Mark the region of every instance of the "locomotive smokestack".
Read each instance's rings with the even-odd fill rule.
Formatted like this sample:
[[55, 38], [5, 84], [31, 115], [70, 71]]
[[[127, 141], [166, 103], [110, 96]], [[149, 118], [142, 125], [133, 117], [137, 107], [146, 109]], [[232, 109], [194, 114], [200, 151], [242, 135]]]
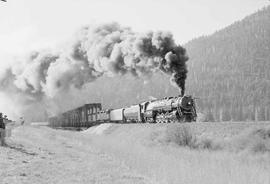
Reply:
[[185, 92], [183, 89], [181, 92], [181, 96], [184, 96]]

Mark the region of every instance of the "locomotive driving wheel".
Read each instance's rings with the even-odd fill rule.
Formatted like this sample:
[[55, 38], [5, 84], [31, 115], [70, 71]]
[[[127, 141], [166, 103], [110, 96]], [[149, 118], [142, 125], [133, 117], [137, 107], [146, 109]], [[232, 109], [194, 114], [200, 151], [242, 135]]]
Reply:
[[156, 122], [159, 123], [170, 123], [171, 119], [171, 117], [170, 113], [164, 113], [166, 114], [162, 113], [160, 114], [158, 114], [156, 118]]

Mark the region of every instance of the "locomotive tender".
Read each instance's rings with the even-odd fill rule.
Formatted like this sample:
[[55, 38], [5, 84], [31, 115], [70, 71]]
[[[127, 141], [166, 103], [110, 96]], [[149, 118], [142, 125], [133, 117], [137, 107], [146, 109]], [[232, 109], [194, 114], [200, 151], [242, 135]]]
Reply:
[[58, 116], [48, 118], [50, 126], [55, 127], [89, 127], [94, 125], [108, 122], [121, 123], [159, 123], [178, 122], [187, 122], [196, 121], [197, 114], [196, 111], [196, 107], [194, 99], [190, 96], [181, 96], [177, 97], [167, 97], [162, 99], [149, 101], [123, 108], [102, 110], [100, 103], [85, 104], [85, 105], [58, 115]]

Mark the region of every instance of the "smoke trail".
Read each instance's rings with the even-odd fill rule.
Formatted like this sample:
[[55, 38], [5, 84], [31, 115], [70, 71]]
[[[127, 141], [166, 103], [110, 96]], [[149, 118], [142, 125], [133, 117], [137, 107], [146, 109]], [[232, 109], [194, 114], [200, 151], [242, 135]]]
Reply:
[[81, 88], [87, 83], [91, 82], [103, 75], [112, 76], [130, 73], [136, 76], [150, 75], [157, 71], [161, 71], [172, 76], [172, 82], [178, 86], [183, 96], [185, 89], [185, 81], [187, 74], [186, 62], [188, 59], [184, 48], [176, 44], [171, 33], [159, 31], [157, 32], [137, 33], [126, 27], [121, 27], [118, 23], [103, 24], [105, 25], [83, 27], [78, 32], [73, 40], [72, 44], [61, 52], [41, 51], [34, 52], [16, 64], [6, 69], [0, 76], [1, 91], [24, 94], [30, 101], [44, 100], [44, 98], [53, 98], [59, 94], [67, 91], [73, 88]]
[[176, 83], [181, 90], [181, 93], [184, 94], [185, 88], [185, 81], [187, 73], [186, 62], [188, 59], [184, 48], [176, 44], [171, 33], [167, 32], [160, 32], [136, 33], [128, 28], [123, 28], [115, 23], [98, 26], [93, 28], [87, 27], [83, 28], [79, 33], [78, 39], [75, 43], [71, 52], [71, 55], [74, 60], [79, 60], [86, 63], [89, 68], [90, 73], [97, 74], [88, 76], [94, 79], [98, 76], [105, 74], [111, 75], [112, 76], [120, 74], [131, 73], [136, 76], [148, 75], [160, 70], [172, 76], [172, 82]]

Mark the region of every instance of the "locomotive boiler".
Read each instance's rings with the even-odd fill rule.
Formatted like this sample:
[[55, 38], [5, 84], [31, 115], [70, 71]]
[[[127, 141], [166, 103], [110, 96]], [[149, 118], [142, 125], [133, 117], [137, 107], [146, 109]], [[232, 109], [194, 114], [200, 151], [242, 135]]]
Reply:
[[167, 97], [163, 99], [143, 103], [142, 106], [142, 111], [145, 123], [146, 122], [150, 122], [157, 123], [164, 122], [166, 123], [176, 121], [188, 122], [195, 121], [197, 116], [195, 103], [193, 98], [190, 96], [180, 96], [178, 97]]
[[86, 104], [83, 106], [58, 115], [58, 116], [49, 118], [49, 122], [51, 126], [56, 127], [89, 127], [94, 125], [108, 122], [119, 123], [158, 123], [181, 122], [187, 122], [196, 121], [197, 114], [196, 113], [196, 107], [194, 99], [190, 96], [180, 96], [176, 97], [167, 97], [162, 99], [143, 102], [138, 104], [130, 105], [132, 106], [116, 109], [112, 109], [102, 110], [101, 104]]

